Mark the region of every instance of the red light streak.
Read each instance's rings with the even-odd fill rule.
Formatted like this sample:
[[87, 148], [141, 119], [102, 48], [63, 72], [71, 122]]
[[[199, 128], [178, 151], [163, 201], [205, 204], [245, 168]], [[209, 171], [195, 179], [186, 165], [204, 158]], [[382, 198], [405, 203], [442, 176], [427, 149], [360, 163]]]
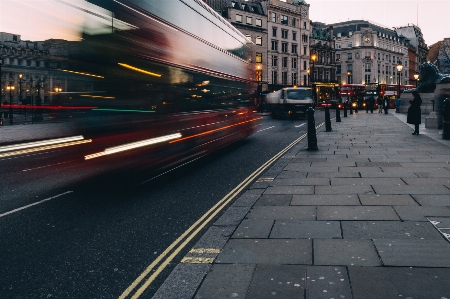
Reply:
[[98, 108], [98, 106], [55, 106], [43, 105], [39, 106], [35, 105], [31, 105], [7, 104], [1, 104], [2, 109], [3, 108], [10, 108], [31, 109], [42, 109], [63, 110], [78, 110], [80, 109], [85, 110]]
[[207, 131], [193, 135], [178, 139], [170, 141], [169, 144], [197, 137], [213, 133], [214, 132], [215, 132], [233, 127], [247, 123], [262, 119], [262, 117], [258, 118], [256, 118], [242, 122], [226, 126], [220, 128]]

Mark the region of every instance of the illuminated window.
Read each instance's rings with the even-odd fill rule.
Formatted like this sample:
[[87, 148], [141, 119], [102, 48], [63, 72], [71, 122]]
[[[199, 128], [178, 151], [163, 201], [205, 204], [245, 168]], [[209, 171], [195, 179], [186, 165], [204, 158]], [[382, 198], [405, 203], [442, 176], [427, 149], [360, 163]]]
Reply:
[[256, 57], [255, 62], [258, 63], [262, 63], [262, 53], [256, 53]]
[[256, 45], [262, 46], [262, 37], [258, 36], [256, 38], [255, 44], [256, 42]]
[[252, 23], [252, 17], [247, 16], [246, 19], [246, 24], [247, 24], [251, 25]]
[[237, 14], [236, 17], [236, 22], [241, 23], [242, 23], [242, 15]]
[[257, 81], [262, 81], [262, 70], [256, 70], [255, 75], [256, 82]]
[[260, 19], [256, 19], [255, 21], [255, 25], [258, 27], [262, 27], [262, 20]]

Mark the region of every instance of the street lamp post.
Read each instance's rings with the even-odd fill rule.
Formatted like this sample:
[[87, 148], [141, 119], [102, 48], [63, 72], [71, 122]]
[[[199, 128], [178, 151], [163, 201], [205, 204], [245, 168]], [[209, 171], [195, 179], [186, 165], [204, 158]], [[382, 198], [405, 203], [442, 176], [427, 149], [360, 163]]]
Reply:
[[316, 94], [314, 84], [315, 79], [314, 76], [315, 66], [315, 62], [317, 59], [317, 54], [313, 53], [312, 53], [310, 57], [310, 59], [312, 62], [311, 77], [310, 82], [311, 80], [311, 85], [313, 89], [314, 102], [317, 104], [316, 98]]
[[398, 61], [398, 63], [396, 67], [397, 68], [398, 76], [398, 80], [397, 97], [400, 98], [400, 86], [401, 74], [403, 67], [402, 63], [400, 62], [402, 61]]
[[419, 73], [416, 71], [414, 75], [414, 78], [416, 82], [416, 86], [417, 88], [419, 77]]
[[10, 83], [7, 87], [7, 90], [9, 90], [10, 98], [9, 113], [10, 123], [12, 126], [13, 122], [13, 117], [12, 100], [12, 90], [14, 90], [14, 86], [13, 86], [10, 81]]
[[[3, 59], [1, 57], [0, 59], [0, 105], [1, 107], [2, 99], [2, 82], [1, 78], [2, 80], [1, 71], [1, 67], [3, 63]], [[1, 119], [1, 114], [0, 117]]]
[[311, 81], [310, 76], [310, 70], [309, 67], [306, 71], [308, 75], [308, 82], [305, 84], [308, 86], [310, 86], [310, 79]]

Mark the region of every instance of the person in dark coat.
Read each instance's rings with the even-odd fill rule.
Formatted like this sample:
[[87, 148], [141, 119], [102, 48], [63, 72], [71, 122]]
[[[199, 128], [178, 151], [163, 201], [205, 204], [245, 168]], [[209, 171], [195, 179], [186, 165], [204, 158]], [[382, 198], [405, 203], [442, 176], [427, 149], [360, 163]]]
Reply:
[[383, 105], [385, 114], [388, 114], [389, 106], [389, 100], [387, 96], [385, 96], [383, 100]]
[[373, 109], [375, 102], [375, 98], [372, 96], [371, 95], [368, 101], [369, 106], [371, 113], [373, 113]]
[[409, 101], [411, 105], [408, 109], [407, 118], [407, 123], [416, 125], [415, 126], [415, 131], [411, 134], [414, 135], [419, 135], [419, 126], [421, 123], [421, 110], [420, 105], [422, 104], [422, 100], [419, 93], [417, 91], [413, 91], [412, 93], [414, 97], [412, 101], [411, 100]]
[[377, 99], [378, 108], [378, 112], [381, 113], [382, 113], [383, 101], [382, 97], [380, 95]]

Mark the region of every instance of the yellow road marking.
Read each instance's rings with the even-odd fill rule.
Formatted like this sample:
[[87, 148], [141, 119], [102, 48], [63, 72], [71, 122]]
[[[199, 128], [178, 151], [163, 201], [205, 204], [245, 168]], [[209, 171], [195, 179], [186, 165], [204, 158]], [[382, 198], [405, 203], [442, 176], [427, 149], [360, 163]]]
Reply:
[[220, 253], [220, 249], [210, 248], [194, 248], [189, 251], [189, 253], [196, 253], [200, 254], [205, 253], [216, 254]]
[[[195, 236], [236, 196], [276, 160], [307, 136], [307, 133], [305, 133], [277, 154], [262, 165], [218, 202], [209, 210], [178, 238], [145, 269], [139, 276], [119, 297], [119, 299], [124, 299], [131, 293], [163, 258], [194, 229], [195, 230], [183, 243], [179, 245], [171, 255], [166, 258], [166, 259], [145, 282], [136, 292], [131, 298], [135, 299], [139, 298], [142, 294], [153, 281], [165, 268]], [[316, 129], [322, 126], [324, 122], [316, 127]], [[195, 229], [198, 225], [201, 225], [196, 229]]]
[[208, 264], [213, 263], [214, 259], [215, 258], [210, 258], [192, 257], [184, 257], [181, 261], [181, 263], [186, 263], [199, 264], [203, 264], [207, 263]]

